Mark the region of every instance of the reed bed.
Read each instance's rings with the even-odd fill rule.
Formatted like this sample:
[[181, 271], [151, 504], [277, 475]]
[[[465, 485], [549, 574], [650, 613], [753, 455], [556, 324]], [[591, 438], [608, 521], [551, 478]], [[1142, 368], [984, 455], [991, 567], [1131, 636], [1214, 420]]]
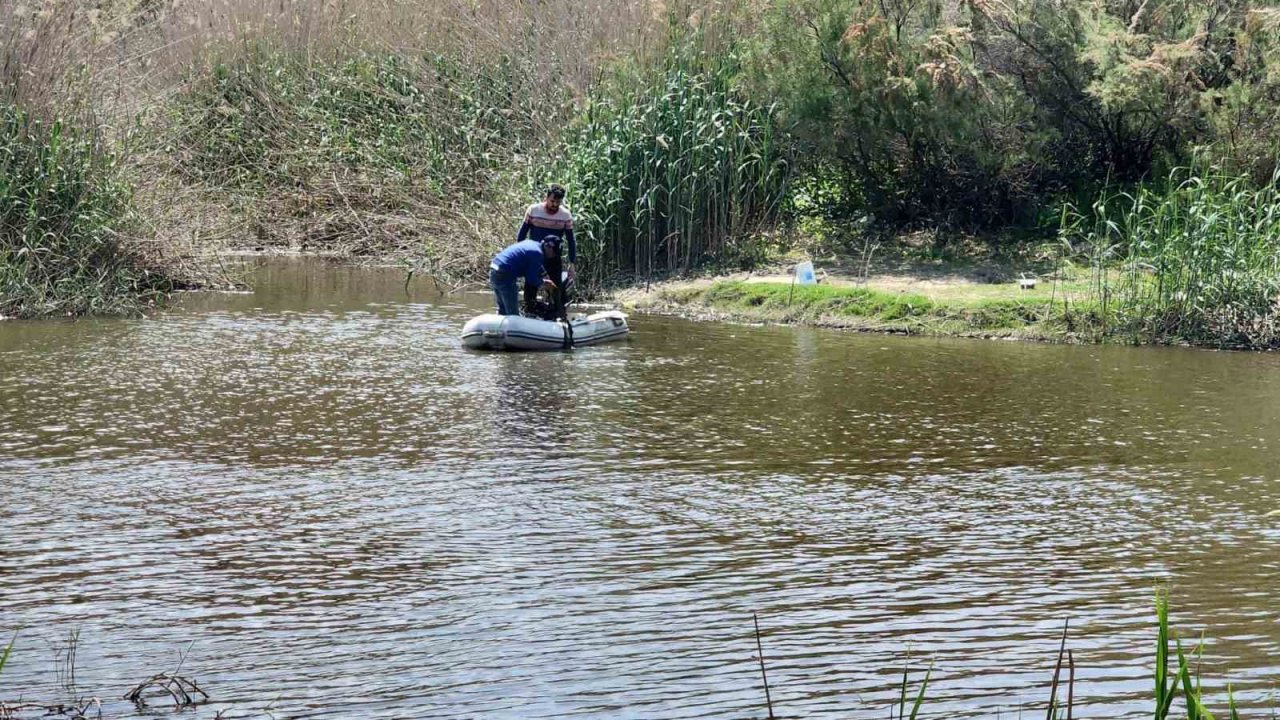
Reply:
[[[1158, 590], [1155, 597], [1156, 639], [1152, 670], [1154, 685], [1152, 714], [1155, 720], [1167, 720], [1172, 715], [1185, 715], [1188, 720], [1215, 720], [1207, 704], [1200, 671], [1203, 659], [1203, 641], [1187, 652], [1180, 639], [1170, 628], [1167, 591]], [[1075, 675], [1076, 666], [1073, 650], [1069, 648], [1068, 623], [1064, 623], [1059, 649], [1048, 689], [1048, 698], [1042, 703], [1018, 704], [1017, 717], [1043, 712], [1046, 720], [1071, 720], [1076, 714]], [[911, 654], [908, 648], [895, 701], [888, 707], [890, 720], [915, 720], [922, 715], [935, 716], [928, 710], [929, 694], [934, 668], [932, 662], [926, 667], [917, 687], [913, 687]], [[757, 620], [755, 625], [756, 641], [760, 666], [768, 719], [787, 717], [775, 714], [775, 703], [770, 692], [764, 662], [764, 651]], [[1242, 717], [1229, 683], [1226, 692], [1227, 719], [1238, 720]], [[1269, 716], [1276, 717], [1274, 707]]]
[[1093, 271], [1092, 299], [1103, 334], [1141, 342], [1168, 341], [1225, 347], [1271, 348], [1280, 345], [1280, 202], [1279, 177], [1259, 186], [1248, 178], [1201, 166], [1174, 170], [1164, 184], [1142, 186], [1132, 191], [1101, 194], [1088, 213], [1064, 212], [1063, 239], [1072, 251], [1085, 254]]
[[[491, 2], [446, 1], [441, 7], [385, 0], [353, 13], [342, 10], [346, 3], [293, 3], [290, 26], [282, 28], [276, 3], [222, 1], [207, 22], [226, 29], [231, 41], [208, 40], [196, 51], [178, 91], [166, 101], [167, 112], [156, 118], [153, 157], [165, 176], [182, 178], [181, 186], [205, 188], [204, 197], [223, 198], [211, 234], [250, 246], [270, 245], [411, 260], [414, 270], [450, 284], [483, 278], [490, 255], [513, 237], [523, 209], [554, 176], [562, 133], [593, 78], [592, 71], [624, 42], [644, 44], [654, 14], [650, 3], [573, 3], [556, 0], [541, 7]], [[267, 10], [267, 20], [254, 20], [258, 9]]]
[[[870, 186], [894, 188], [891, 205], [928, 199], [907, 197], [918, 186], [967, 208], [986, 185], [972, 183], [963, 147], [930, 141], [930, 118], [960, 122], [956, 143], [982, 127], [987, 159], [1006, 157], [1006, 140], [1030, 154], [997, 173], [1022, 188], [1021, 167], [1049, 168], [1086, 131], [1049, 120], [1061, 105], [1106, 120], [1112, 110], [1076, 96], [1088, 73], [1058, 89], [1022, 86], [1006, 76], [1023, 53], [1052, 55], [1067, 48], [1006, 46], [1023, 29], [1057, 22], [1015, 2], [1019, 22], [994, 22], [893, 3], [765, 3], [704, 0], [587, 1], [415, 0], [32, 0], [0, 6], [0, 103], [5, 109], [7, 162], [17, 168], [0, 191], [5, 251], [0, 312], [27, 315], [117, 311], [152, 304], [168, 288], [200, 277], [191, 264], [230, 247], [280, 247], [407, 259], [418, 272], [456, 283], [482, 279], [489, 256], [513, 237], [521, 209], [550, 181], [565, 184], [580, 227], [583, 289], [651, 279], [700, 267], [715, 269], [756, 265], [789, 243], [805, 212], [831, 215], [820, 231], [878, 238], [891, 218], [867, 198]], [[1103, 191], [1090, 209], [1066, 211], [1059, 236], [1094, 269], [1094, 289], [1061, 317], [1071, 334], [1234, 347], [1280, 346], [1277, 324], [1277, 183], [1260, 184], [1199, 163], [1161, 183]], [[1093, 193], [1098, 183], [1064, 166], [1057, 181], [1040, 183], [1015, 215], [1054, 216], [1059, 192]], [[826, 177], [831, 200], [810, 208], [786, 200], [790, 187]], [[977, 113], [973, 124], [937, 103], [953, 96], [1018, 112]], [[858, 88], [891, 88], [898, 104], [864, 101]], [[868, 65], [860, 47], [871, 38], [893, 52]], [[902, 168], [925, 168], [922, 184], [893, 181]], [[906, 160], [877, 161], [889, 145]], [[1136, 157], [1134, 173], [1151, 164]]]
[[133, 223], [129, 210], [130, 190], [120, 179], [117, 157], [104, 147], [102, 137], [55, 121], [46, 123], [0, 100], [0, 315], [25, 316], [123, 312], [156, 301], [175, 286], [164, 276], [151, 270], [124, 243]]
[[430, 270], [452, 276], [477, 276], [490, 250], [515, 232], [513, 216], [523, 198], [512, 192], [529, 165], [519, 158], [536, 156], [539, 138], [531, 112], [511, 92], [513, 66], [500, 64], [479, 70], [443, 56], [360, 55], [325, 62], [257, 45], [194, 76], [187, 90], [172, 101], [164, 126], [161, 153], [167, 171], [223, 197], [251, 243], [340, 251], [354, 255], [421, 255], [434, 261]]
[[634, 281], [686, 270], [711, 261], [731, 265], [748, 265], [763, 258], [762, 235], [778, 223], [790, 175], [790, 148], [771, 109], [735, 91], [736, 51], [732, 46], [709, 50], [703, 28], [683, 36], [678, 24], [664, 59], [657, 69], [627, 68], [592, 93], [583, 118], [571, 134], [565, 152], [566, 177], [576, 198], [589, 282]]
[[[99, 192], [79, 227], [101, 224], [116, 244], [80, 243], [85, 234], [22, 226], [11, 213], [66, 218], [67, 208], [45, 208], [55, 197], [35, 190], [10, 197], [24, 181], [15, 178], [0, 188], [0, 200], [7, 209], [1, 313], [27, 315], [125, 311], [154, 302], [153, 279], [208, 281], [191, 264], [230, 247], [274, 245], [359, 255], [415, 257], [417, 270], [452, 279], [480, 278], [490, 253], [512, 238], [522, 209], [552, 177], [560, 135], [603, 63], [643, 53], [667, 5], [651, 2], [551, 0], [537, 4], [450, 0], [426, 4], [407, 0], [213, 0], [205, 4], [167, 0], [36, 0], [0, 6], [0, 96], [7, 111], [7, 146], [36, 143], [24, 155], [66, 151], [43, 146], [53, 128], [79, 127], [91, 142], [81, 172]], [[134, 280], [135, 303], [124, 302], [130, 283], [118, 270], [131, 264], [149, 269]], [[102, 282], [91, 284], [70, 270], [93, 270]], [[101, 247], [99, 254], [66, 251], [65, 242], [76, 248]], [[104, 261], [113, 247], [121, 260]]]

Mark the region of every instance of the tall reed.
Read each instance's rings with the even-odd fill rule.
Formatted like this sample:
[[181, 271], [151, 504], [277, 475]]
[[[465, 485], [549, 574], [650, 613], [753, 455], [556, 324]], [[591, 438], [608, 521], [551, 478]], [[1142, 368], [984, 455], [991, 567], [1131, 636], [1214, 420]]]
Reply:
[[[1167, 720], [1173, 711], [1176, 699], [1181, 695], [1182, 705], [1188, 720], [1214, 720], [1205, 703], [1199, 668], [1201, 664], [1204, 642], [1199, 643], [1192, 651], [1195, 662], [1194, 668], [1179, 638], [1170, 629], [1168, 611], [1168, 594], [1162, 590], [1155, 595], [1156, 625], [1156, 641], [1153, 674], [1154, 679], [1153, 714], [1155, 720]], [[1066, 649], [1066, 636], [1064, 627], [1063, 640], [1046, 709], [1046, 720], [1073, 717], [1074, 694], [1069, 688], [1066, 703], [1059, 702], [1057, 694], [1059, 677], [1064, 657], [1070, 657], [1070, 651]], [[905, 667], [896, 705], [890, 707], [890, 717], [904, 718], [908, 697], [908, 672]], [[927, 672], [911, 707], [909, 718], [915, 720], [925, 700], [931, 672]], [[1230, 685], [1228, 685], [1227, 700], [1230, 719], [1236, 720], [1240, 717]], [[1071, 670], [1074, 676], [1074, 662], [1070, 661]]]
[[1280, 344], [1280, 200], [1279, 176], [1266, 185], [1256, 186], [1247, 178], [1228, 174], [1211, 167], [1196, 166], [1174, 170], [1165, 184], [1141, 186], [1130, 192], [1103, 192], [1088, 213], [1066, 212], [1061, 236], [1074, 250], [1086, 252], [1094, 270], [1093, 299], [1110, 333], [1142, 341], [1179, 341], [1227, 347], [1273, 347]]
[[510, 57], [481, 65], [457, 55], [358, 52], [320, 57], [260, 43], [225, 49], [194, 69], [187, 90], [171, 99], [169, 116], [161, 122], [162, 154], [167, 170], [223, 199], [256, 241], [354, 253], [421, 254], [430, 260], [433, 274], [479, 276], [493, 250], [514, 234], [528, 167], [545, 156], [546, 139], [539, 123], [556, 121], [573, 107], [565, 94], [544, 106], [533, 104], [518, 89], [531, 81]]
[[104, 148], [101, 137], [57, 121], [47, 122], [35, 118], [12, 103], [0, 100], [0, 315], [27, 316], [127, 312], [158, 299], [173, 286], [169, 280], [148, 268], [126, 241], [131, 227], [130, 190], [120, 179], [117, 157]]
[[0, 672], [2, 672], [10, 656], [13, 646], [16, 642], [16, 632], [13, 637], [0, 653]]
[[734, 47], [707, 49], [702, 30], [688, 31], [673, 22], [673, 39], [655, 68], [626, 66], [594, 90], [579, 123], [570, 131], [565, 153], [566, 173], [581, 231], [586, 281], [597, 283], [620, 279], [638, 279], [685, 269], [713, 258], [728, 263], [752, 259], [759, 233], [778, 219], [790, 175], [789, 148], [770, 108], [755, 103], [733, 88], [737, 69]]

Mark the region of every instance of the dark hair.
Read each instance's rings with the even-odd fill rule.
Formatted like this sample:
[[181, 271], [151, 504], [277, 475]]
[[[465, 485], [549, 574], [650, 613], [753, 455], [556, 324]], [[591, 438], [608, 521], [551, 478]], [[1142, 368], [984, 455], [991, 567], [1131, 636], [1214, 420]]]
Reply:
[[565, 197], [566, 191], [564, 187], [558, 184], [550, 184], [546, 190], [546, 195], [551, 197], [557, 200], [561, 200]]

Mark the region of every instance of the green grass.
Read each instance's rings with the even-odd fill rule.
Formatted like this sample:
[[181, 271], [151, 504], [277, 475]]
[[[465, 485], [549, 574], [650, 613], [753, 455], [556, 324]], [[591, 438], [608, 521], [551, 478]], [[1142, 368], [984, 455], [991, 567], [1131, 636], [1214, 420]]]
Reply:
[[193, 69], [188, 87], [173, 98], [161, 122], [161, 151], [175, 174], [209, 188], [270, 243], [378, 253], [409, 247], [429, 261], [429, 270], [480, 278], [492, 252], [513, 238], [521, 211], [549, 181], [565, 183], [576, 220], [581, 260], [580, 285], [585, 288], [714, 261], [737, 263], [759, 257], [758, 233], [775, 224], [788, 176], [787, 154], [771, 112], [733, 91], [734, 57], [704, 51], [700, 34], [674, 30], [669, 50], [655, 64], [616, 62], [580, 105], [565, 90], [529, 93], [524, 69], [507, 58], [474, 59], [441, 55], [345, 54], [317, 57], [260, 44], [228, 47]]
[[[1194, 245], [1186, 252], [1166, 248], [1163, 256], [1137, 254], [1151, 251], [1150, 244], [1136, 246], [1127, 259], [1091, 262], [1089, 256], [1074, 255], [1075, 262], [1062, 258], [1051, 272], [1045, 267], [1036, 288], [1022, 291], [1016, 282], [983, 283], [965, 279], [958, 274], [909, 272], [900, 276], [890, 273], [872, 278], [871, 284], [854, 284], [838, 275], [823, 284], [793, 287], [787, 282], [722, 280], [709, 284], [676, 284], [639, 303], [657, 309], [701, 308], [737, 319], [784, 323], [832, 325], [859, 329], [926, 334], [1013, 337], [1050, 341], [1179, 344], [1248, 349], [1280, 347], [1280, 269], [1280, 230], [1275, 253], [1244, 259], [1225, 242], [1207, 250]], [[1195, 272], [1195, 284], [1173, 284], [1196, 262], [1222, 267], [1218, 260], [1194, 260], [1216, 252], [1234, 260], [1215, 277]], [[1273, 212], [1267, 205], [1259, 205], [1258, 214]], [[1273, 210], [1280, 216], [1280, 202]]]
[[42, 122], [12, 104], [0, 101], [0, 315], [27, 317], [134, 312], [161, 299], [172, 286], [170, 279], [148, 268], [142, 258], [126, 247], [125, 238], [134, 229], [129, 188], [120, 178], [118, 158], [104, 148], [101, 137], [58, 121]]
[[831, 324], [929, 334], [1002, 333], [1028, 329], [1042, 322], [1049, 310], [1048, 299], [986, 299], [963, 304], [938, 302], [919, 294], [885, 292], [869, 288], [822, 285], [793, 286], [783, 283], [719, 281], [706, 288], [679, 288], [668, 292], [663, 299], [676, 304], [695, 305], [745, 318], [784, 322]]
[[[1174, 711], [1175, 701], [1181, 696], [1181, 709], [1189, 720], [1214, 720], [1214, 716], [1206, 705], [1200, 673], [1204, 646], [1203, 640], [1193, 649], [1190, 656], [1185, 652], [1180, 638], [1170, 629], [1167, 591], [1157, 591], [1155, 599], [1156, 623], [1156, 643], [1152, 669], [1154, 682], [1153, 713], [1155, 720], [1167, 720]], [[1067, 637], [1064, 629], [1062, 647], [1050, 690], [1046, 718], [1050, 720], [1072, 717], [1074, 696], [1070, 687], [1067, 691], [1067, 699], [1064, 704], [1058, 696], [1060, 674]], [[908, 670], [904, 669], [899, 698], [896, 707], [891, 708], [890, 717], [903, 718], [907, 702]], [[930, 674], [926, 674], [910, 711], [910, 717], [914, 719], [925, 703]], [[1240, 716], [1230, 683], [1227, 687], [1228, 717], [1232, 720], [1239, 720]], [[1068, 683], [1074, 685], [1074, 665], [1073, 660]]]
[[2, 652], [0, 652], [0, 672], [2, 672], [10, 656], [13, 646], [16, 642], [16, 632], [7, 646], [5, 646]]
[[226, 49], [222, 55], [194, 67], [189, 89], [174, 98], [168, 119], [174, 124], [169, 149], [181, 159], [177, 169], [197, 179], [233, 189], [264, 191], [314, 182], [339, 168], [375, 174], [378, 181], [429, 193], [433, 200], [444, 200], [449, 193], [484, 191], [531, 137], [530, 119], [509, 90], [515, 81], [508, 64], [472, 67], [442, 56], [357, 53], [346, 57], [317, 58], [258, 45]]
[[747, 266], [764, 258], [764, 233], [777, 224], [791, 171], [789, 146], [771, 108], [759, 105], [735, 89], [736, 51], [732, 46], [711, 51], [705, 47], [702, 29], [690, 33], [673, 20], [671, 46], [654, 67], [618, 66], [613, 77], [594, 89], [585, 109], [569, 133], [562, 160], [578, 220], [586, 282], [593, 284], [633, 281], [712, 263], [724, 267]]

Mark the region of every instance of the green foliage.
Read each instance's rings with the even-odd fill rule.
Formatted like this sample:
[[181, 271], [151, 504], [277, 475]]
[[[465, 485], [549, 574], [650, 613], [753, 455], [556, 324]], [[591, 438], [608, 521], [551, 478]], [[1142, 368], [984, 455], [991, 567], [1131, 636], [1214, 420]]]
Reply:
[[[1170, 644], [1171, 634], [1169, 629], [1167, 592], [1156, 593], [1157, 637], [1154, 674], [1155, 680], [1155, 720], [1167, 720], [1180, 687], [1188, 720], [1214, 720], [1214, 717], [1204, 704], [1200, 677], [1198, 669], [1204, 645], [1203, 640], [1195, 649], [1197, 669], [1193, 670], [1179, 640], [1175, 638], [1177, 668], [1173, 676], [1169, 676]], [[909, 714], [905, 713], [908, 697], [908, 669], [904, 668], [896, 710], [896, 718], [915, 720], [924, 702], [932, 668], [931, 664], [916, 695]], [[1071, 716], [1072, 707], [1061, 708], [1051, 699], [1048, 709], [1048, 717], [1056, 717]], [[1231, 689], [1228, 684], [1228, 701], [1231, 720], [1238, 720], [1239, 716]], [[890, 718], [895, 718], [895, 708], [891, 707]]]
[[906, 715], [906, 709], [908, 696], [909, 674], [909, 651], [907, 661], [904, 665], [897, 716], [899, 720], [906, 718], [910, 720], [916, 720], [925, 698], [933, 667], [932, 662], [927, 670], [911, 706], [910, 713]]
[[1219, 62], [1216, 78], [1200, 95], [1200, 109], [1207, 116], [1210, 129], [1204, 142], [1231, 172], [1249, 175], [1256, 183], [1268, 182], [1277, 171], [1277, 158], [1280, 154], [1280, 63], [1280, 12], [1268, 3], [1230, 4], [1231, 16], [1213, 36]]
[[172, 285], [166, 278], [143, 267], [139, 257], [123, 248], [120, 237], [130, 226], [130, 190], [120, 179], [117, 158], [102, 148], [101, 138], [55, 121], [47, 123], [34, 118], [14, 105], [0, 101], [0, 315], [28, 316], [131, 312], [143, 304], [157, 301]]
[[[1169, 676], [1170, 647], [1169, 642], [1171, 637], [1168, 618], [1168, 592], [1158, 591], [1156, 595], [1157, 635], [1155, 678], [1155, 720], [1166, 720], [1172, 708], [1173, 701], [1181, 685], [1184, 706], [1188, 720], [1215, 720], [1204, 704], [1199, 667], [1204, 645], [1203, 640], [1195, 649], [1197, 669], [1193, 672], [1179, 638], [1173, 638], [1177, 661], [1177, 669], [1173, 677]], [[1228, 687], [1228, 700], [1232, 718], [1238, 717], [1232, 693]]]
[[530, 92], [530, 68], [506, 55], [481, 60], [441, 54], [403, 55], [350, 51], [313, 55], [264, 43], [224, 47], [207, 63], [193, 67], [189, 86], [171, 101], [161, 124], [162, 152], [172, 170], [189, 183], [207, 187], [235, 218], [250, 227], [262, 242], [359, 254], [420, 254], [422, 271], [453, 278], [480, 277], [493, 251], [515, 234], [515, 218], [538, 169], [545, 170], [551, 137], [547, 130], [560, 124], [572, 109], [565, 89]]
[[1105, 184], [1137, 182], [1188, 161], [1198, 147], [1209, 147], [1231, 167], [1260, 181], [1270, 178], [1280, 146], [1280, 72], [1276, 67], [1280, 13], [1261, 3], [1198, 3], [1191, 0], [1119, 0], [1104, 3], [1046, 0], [971, 0], [953, 8], [930, 0], [776, 0], [767, 5], [761, 30], [753, 38], [747, 64], [749, 83], [774, 103], [806, 148], [800, 173], [837, 180], [817, 208], [823, 218], [870, 218], [887, 230], [929, 226], [968, 230], [1036, 227], [1059, 197], [1089, 197]]
[[[1087, 253], [1095, 270], [1092, 293], [1113, 333], [1144, 341], [1176, 340], [1227, 347], [1273, 347], [1280, 344], [1280, 190], [1274, 182], [1258, 187], [1247, 178], [1224, 173], [1213, 167], [1174, 170], [1165, 185], [1142, 186], [1131, 192], [1102, 193], [1088, 213], [1066, 213], [1061, 236], [1073, 251]], [[1119, 274], [1107, 271], [1118, 264]]]
[[178, 168], [201, 180], [232, 187], [270, 187], [303, 182], [342, 166], [376, 174], [387, 183], [418, 181], [441, 199], [454, 192], [483, 192], [502, 168], [527, 149], [530, 119], [513, 92], [512, 68], [508, 63], [479, 69], [442, 56], [409, 57], [359, 54], [349, 58], [322, 60], [250, 46], [197, 70], [191, 85], [174, 106], [176, 131], [169, 148], [183, 156]]
[[687, 269], [711, 260], [723, 265], [752, 265], [767, 253], [759, 237], [778, 220], [790, 172], [789, 149], [770, 108], [755, 103], [732, 87], [737, 71], [734, 48], [709, 53], [696, 32], [692, 38], [678, 37], [655, 68], [625, 66], [593, 91], [583, 114], [567, 136], [564, 177], [572, 192], [586, 282], [596, 284], [619, 277], [645, 277]]
[[824, 212], [830, 216], [868, 216], [889, 229], [933, 224], [960, 228], [998, 227], [1011, 222], [1031, 223], [1035, 217], [1035, 200], [1043, 196], [1051, 179], [1038, 172], [1034, 150], [1046, 140], [1034, 134], [1031, 105], [1014, 91], [1008, 78], [985, 70], [973, 27], [945, 13], [942, 4], [928, 1], [865, 2], [861, 0], [781, 0], [770, 5], [763, 31], [756, 38], [748, 65], [753, 86], [775, 100], [800, 139], [813, 149], [802, 169], [838, 179], [840, 193], [826, 193]]
[[921, 295], [879, 291], [861, 287], [841, 287], [826, 285], [791, 285], [786, 283], [719, 281], [704, 290], [689, 291], [671, 299], [681, 303], [700, 303], [713, 309], [761, 319], [802, 320], [817, 322], [846, 319], [859, 321], [869, 326], [916, 332], [948, 331], [961, 332], [981, 332], [1015, 330], [1039, 322], [1047, 312], [1047, 301], [988, 300], [961, 304], [939, 303]]
[[1176, 692], [1176, 682], [1168, 677], [1169, 647], [1168, 608], [1167, 593], [1157, 592], [1155, 601], [1157, 618], [1157, 638], [1154, 674], [1155, 684], [1155, 720], [1164, 720], [1167, 716]]

